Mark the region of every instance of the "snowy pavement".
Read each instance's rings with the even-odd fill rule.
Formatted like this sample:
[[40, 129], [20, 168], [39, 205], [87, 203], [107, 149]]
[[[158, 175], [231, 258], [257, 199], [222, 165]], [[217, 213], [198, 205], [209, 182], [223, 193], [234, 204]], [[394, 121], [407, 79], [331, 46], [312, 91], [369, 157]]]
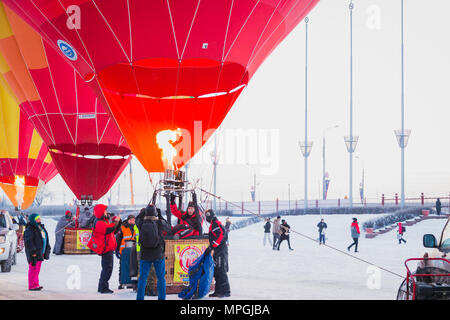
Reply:
[[[295, 233], [291, 233], [291, 244], [295, 251], [289, 251], [286, 242], [282, 242], [281, 251], [273, 251], [270, 245], [263, 246], [263, 221], [245, 228], [230, 232], [229, 262], [230, 269], [228, 274], [232, 293], [230, 299], [243, 300], [289, 300], [306, 299], [310, 300], [339, 299], [384, 300], [395, 299], [398, 288], [402, 281], [399, 276], [375, 268], [348, 255], [318, 244]], [[56, 299], [60, 300], [83, 299], [91, 300], [102, 299], [135, 299], [136, 295], [130, 290], [116, 290], [118, 285], [118, 260], [114, 259], [114, 270], [109, 285], [116, 292], [110, 296], [96, 293], [101, 267], [98, 255], [51, 255], [50, 260], [43, 263], [39, 281], [44, 288], [41, 292], [31, 292], [27, 290], [27, 275], [28, 269], [25, 254], [20, 252], [17, 256], [17, 264], [10, 273], [0, 273], [0, 300], [9, 299]], [[446, 220], [426, 220], [407, 228], [405, 237], [407, 244], [399, 245], [394, 230], [371, 239], [360, 238], [358, 253], [354, 253], [352, 248], [351, 254], [400, 275], [405, 275], [404, 261], [408, 258], [421, 257], [426, 250], [422, 245], [422, 236], [426, 233], [439, 234]], [[350, 232], [351, 215], [324, 215], [325, 221], [328, 225], [327, 238], [327, 245], [348, 253], [346, 248], [351, 243]], [[316, 214], [305, 216], [286, 216], [292, 230], [316, 239], [317, 235], [316, 226], [320, 219]], [[53, 246], [56, 220], [43, 218]], [[361, 226], [364, 221], [373, 218], [375, 215], [361, 215], [357, 217]], [[168, 300], [178, 299], [177, 295], [167, 295]], [[145, 297], [151, 300], [157, 297]]]

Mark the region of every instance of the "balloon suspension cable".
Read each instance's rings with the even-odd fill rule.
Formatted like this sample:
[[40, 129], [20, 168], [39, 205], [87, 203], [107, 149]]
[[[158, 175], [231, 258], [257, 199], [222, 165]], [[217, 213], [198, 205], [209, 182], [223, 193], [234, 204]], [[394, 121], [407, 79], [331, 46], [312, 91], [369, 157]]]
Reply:
[[[362, 262], [376, 267], [400, 278], [405, 279], [405, 277], [395, 272], [379, 266], [371, 262], [361, 258], [357, 257], [335, 247], [325, 244], [322, 245], [336, 251], [349, 257], [353, 258]], [[266, 218], [261, 215], [247, 209], [242, 208], [242, 206], [226, 200], [219, 196], [213, 194], [201, 188], [197, 188], [201, 191], [209, 195], [239, 208], [244, 211], [256, 216], [262, 219]], [[290, 232], [294, 233], [302, 237], [314, 242], [318, 243], [319, 241], [309, 236], [297, 231], [290, 229]], [[268, 221], [273, 224], [273, 221]]]

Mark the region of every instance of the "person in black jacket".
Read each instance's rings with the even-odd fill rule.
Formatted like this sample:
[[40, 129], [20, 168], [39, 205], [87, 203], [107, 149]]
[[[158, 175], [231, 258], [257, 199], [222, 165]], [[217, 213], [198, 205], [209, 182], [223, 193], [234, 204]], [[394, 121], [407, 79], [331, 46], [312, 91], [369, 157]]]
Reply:
[[435, 206], [436, 207], [436, 211], [437, 215], [440, 215], [441, 211], [441, 202], [439, 198], [437, 198]]
[[145, 210], [145, 216], [141, 219], [138, 220], [137, 228], [139, 229], [139, 233], [136, 238], [137, 240], [137, 251], [140, 255], [139, 274], [137, 289], [137, 300], [144, 300], [145, 290], [147, 280], [150, 269], [153, 263], [155, 268], [157, 279], [158, 300], [165, 300], [166, 296], [165, 265], [165, 243], [162, 234], [170, 230], [170, 226], [158, 211], [154, 205], [149, 205]]
[[208, 209], [205, 213], [206, 221], [210, 224], [209, 233], [208, 233], [210, 245], [205, 251], [205, 255], [213, 253], [213, 258], [215, 266], [214, 270], [215, 286], [215, 292], [209, 295], [209, 297], [219, 297], [217, 298], [229, 297], [231, 293], [227, 273], [229, 269], [228, 264], [228, 248], [227, 241], [228, 235], [225, 229], [212, 210]]
[[318, 222], [317, 228], [318, 226], [319, 238], [319, 245], [321, 245], [323, 241], [323, 244], [325, 244], [325, 231], [327, 228], [327, 224], [325, 223], [323, 217], [319, 223]]
[[266, 241], [270, 241], [269, 242], [272, 247], [272, 243], [270, 235], [271, 230], [271, 226], [270, 219], [268, 218], [265, 219], [264, 230], [264, 238], [263, 243], [264, 247], [266, 245]]
[[30, 215], [29, 220], [24, 233], [24, 240], [26, 257], [29, 264], [28, 279], [28, 289], [31, 291], [38, 291], [44, 289], [39, 283], [39, 275], [42, 262], [49, 259], [51, 248], [49, 242], [48, 233], [43, 224], [41, 224], [40, 216], [34, 213]]
[[280, 250], [280, 246], [283, 241], [286, 240], [287, 240], [289, 248], [289, 250], [293, 250], [290, 245], [290, 237], [289, 235], [290, 227], [284, 219], [283, 219], [281, 224], [280, 227], [281, 233], [280, 240], [278, 243], [277, 250]]

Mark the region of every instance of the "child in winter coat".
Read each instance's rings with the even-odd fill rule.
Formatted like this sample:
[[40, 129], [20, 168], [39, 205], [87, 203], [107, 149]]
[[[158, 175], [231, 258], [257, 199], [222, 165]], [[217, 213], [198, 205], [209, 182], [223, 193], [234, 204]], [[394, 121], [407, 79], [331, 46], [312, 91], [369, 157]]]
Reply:
[[27, 261], [29, 265], [28, 278], [28, 289], [31, 291], [38, 291], [44, 289], [39, 283], [39, 275], [42, 262], [49, 259], [51, 247], [50, 248], [48, 233], [41, 221], [40, 216], [35, 213], [30, 215], [29, 222], [26, 226], [24, 234], [25, 254], [26, 252]]

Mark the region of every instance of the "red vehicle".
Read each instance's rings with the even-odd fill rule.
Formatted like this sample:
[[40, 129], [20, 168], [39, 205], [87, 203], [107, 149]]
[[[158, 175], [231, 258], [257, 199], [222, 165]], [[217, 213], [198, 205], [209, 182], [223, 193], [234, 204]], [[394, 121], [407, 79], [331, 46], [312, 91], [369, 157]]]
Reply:
[[[423, 258], [413, 258], [405, 261], [405, 265], [407, 270], [407, 274], [398, 291], [397, 296], [397, 300], [450, 300], [450, 262], [448, 254], [450, 251], [450, 217], [446, 223], [442, 231], [439, 243], [436, 240], [435, 236], [431, 234], [424, 235], [423, 240], [424, 247], [428, 248], [432, 248], [431, 252], [426, 252]], [[410, 266], [413, 261], [417, 262], [416, 270], [411, 270]]]

